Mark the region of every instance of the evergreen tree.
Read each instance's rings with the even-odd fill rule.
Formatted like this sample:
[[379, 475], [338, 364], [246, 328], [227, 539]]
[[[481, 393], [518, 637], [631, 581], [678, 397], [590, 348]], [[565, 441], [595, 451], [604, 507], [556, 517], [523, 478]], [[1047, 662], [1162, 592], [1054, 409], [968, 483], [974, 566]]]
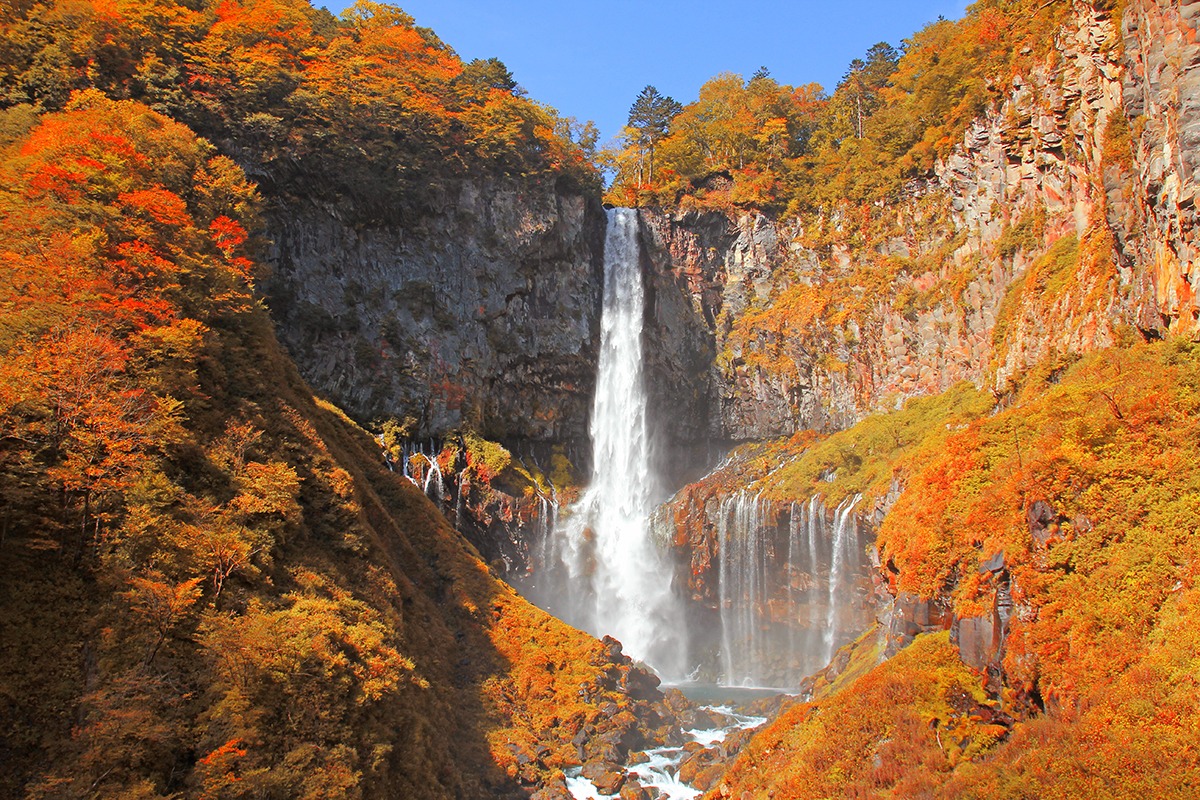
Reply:
[[666, 135], [672, 119], [682, 111], [682, 105], [671, 97], [660, 94], [654, 86], [648, 84], [639, 94], [630, 109], [628, 120], [628, 126], [639, 155], [639, 183], [653, 181], [653, 170], [654, 152], [657, 145]]
[[886, 42], [879, 42], [871, 47], [866, 54], [866, 59], [854, 59], [838, 87], [850, 102], [855, 138], [863, 138], [863, 122], [880, 106], [879, 90], [886, 86], [890, 77], [896, 70], [899, 63], [900, 53]]

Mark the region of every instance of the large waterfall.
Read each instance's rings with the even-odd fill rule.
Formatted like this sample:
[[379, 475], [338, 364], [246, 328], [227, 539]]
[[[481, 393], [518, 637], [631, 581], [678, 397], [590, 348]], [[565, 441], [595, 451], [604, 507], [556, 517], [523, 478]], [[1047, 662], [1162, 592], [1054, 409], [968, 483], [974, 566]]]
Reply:
[[589, 483], [580, 500], [560, 512], [554, 498], [545, 498], [530, 552], [530, 573], [517, 579], [522, 590], [535, 602], [563, 619], [598, 636], [610, 635], [620, 640], [628, 654], [651, 665], [667, 680], [679, 681], [689, 674], [728, 685], [792, 687], [828, 662], [835, 650], [868, 625], [866, 566], [855, 513], [857, 498], [847, 498], [830, 514], [820, 496], [796, 504], [766, 499], [751, 487], [723, 495], [717, 504], [706, 503], [695, 519], [708, 520], [715, 544], [712, 574], [705, 572], [707, 585], [688, 586], [690, 607], [673, 584], [677, 572], [670, 548], [681, 540], [671, 505], [658, 506], [666, 498], [653, 472], [643, 357], [644, 294], [639, 256], [637, 212], [629, 209], [609, 210], [604, 257], [604, 287], [600, 355], [591, 423], [593, 465]]
[[[611, 635], [620, 640], [628, 654], [653, 666], [666, 677], [679, 677], [686, 658], [686, 634], [682, 604], [673, 591], [671, 558], [658, 548], [650, 535], [649, 516], [660, 494], [651, 465], [642, 343], [644, 296], [639, 260], [637, 211], [629, 209], [611, 209], [608, 214], [604, 259], [605, 276], [600, 355], [591, 424], [593, 467], [590, 483], [579, 502], [565, 512], [552, 548], [567, 568], [568, 585], [541, 588], [546, 603], [569, 621], [597, 635]], [[566, 598], [545, 598], [546, 590], [565, 592]]]

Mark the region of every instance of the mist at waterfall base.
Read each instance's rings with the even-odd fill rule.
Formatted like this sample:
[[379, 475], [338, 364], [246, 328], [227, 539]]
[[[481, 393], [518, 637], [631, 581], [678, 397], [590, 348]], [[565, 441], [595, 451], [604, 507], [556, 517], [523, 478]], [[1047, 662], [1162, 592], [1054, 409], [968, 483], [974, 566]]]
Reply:
[[673, 566], [670, 556], [648, 537], [648, 519], [660, 495], [651, 467], [642, 342], [644, 296], [639, 262], [637, 213], [629, 209], [609, 210], [604, 259], [605, 276], [599, 364], [590, 430], [593, 450], [593, 469], [589, 484], [579, 501], [564, 512], [542, 551], [542, 575], [532, 595], [563, 619], [598, 636], [610, 635], [621, 641], [627, 654], [646, 663], [664, 676], [680, 677], [688, 654], [682, 602], [672, 585]]
[[639, 255], [639, 222], [635, 209], [610, 209], [605, 241], [601, 345], [591, 423], [593, 470], [587, 487], [576, 504], [560, 510], [551, 505], [531, 536], [530, 573], [513, 581], [529, 599], [562, 619], [597, 636], [618, 638], [627, 654], [653, 668], [664, 681], [686, 688], [692, 683], [794, 690], [803, 678], [824, 666], [838, 648], [867, 626], [860, 598], [866, 571], [853, 498], [829, 514], [819, 496], [783, 505], [762, 500], [749, 487], [728, 496], [706, 512], [717, 539], [715, 605], [687, 595], [686, 557], [671, 549], [677, 533], [667, 494], [654, 473], [643, 345], [645, 294]]

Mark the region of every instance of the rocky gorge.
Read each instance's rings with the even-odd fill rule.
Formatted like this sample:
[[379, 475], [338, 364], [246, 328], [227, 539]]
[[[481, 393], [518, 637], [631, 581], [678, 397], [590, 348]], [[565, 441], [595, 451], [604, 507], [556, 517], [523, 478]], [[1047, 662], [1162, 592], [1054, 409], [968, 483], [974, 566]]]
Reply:
[[[991, 90], [993, 103], [928, 177], [909, 183], [903, 195], [855, 219], [846, 212], [793, 217], [688, 206], [641, 209], [642, 267], [647, 280], [646, 369], [656, 460], [671, 492], [699, 478], [736, 442], [844, 429], [872, 413], [897, 408], [910, 398], [941, 393], [964, 379], [1002, 399], [1030, 368], [1122, 342], [1189, 334], [1200, 311], [1194, 295], [1196, 158], [1195, 19], [1200, 5], [1145, 1], [1113, 8], [1075, 1], [1047, 59]], [[474, 479], [465, 507], [455, 491], [460, 462], [442, 502], [512, 576], [522, 573], [565, 489], [549, 480], [553, 444], [581, 476], [598, 329], [601, 214], [595, 199], [558, 190], [465, 182], [439, 212], [404, 230], [346, 225], [317, 208], [280, 213], [274, 226], [276, 275], [269, 293], [283, 336], [308, 379], [361, 417], [407, 417], [405, 432], [416, 441], [469, 425], [528, 457], [515, 461], [545, 477], [511, 493]], [[717, 552], [716, 527], [707, 522], [703, 532], [684, 526], [668, 538], [689, 542], [692, 592], [713, 602], [716, 576], [697, 554]], [[877, 520], [887, 511], [883, 504], [861, 518]]]

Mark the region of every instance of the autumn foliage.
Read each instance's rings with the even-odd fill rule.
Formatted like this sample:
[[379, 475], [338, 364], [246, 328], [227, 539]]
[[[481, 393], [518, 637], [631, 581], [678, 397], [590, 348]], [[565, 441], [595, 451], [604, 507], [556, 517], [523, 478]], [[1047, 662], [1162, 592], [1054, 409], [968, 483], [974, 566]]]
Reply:
[[971, 120], [984, 110], [1013, 75], [1028, 67], [1051, 47], [1054, 33], [1071, 5], [1063, 0], [979, 0], [960, 21], [937, 20], [904, 41], [902, 52], [881, 41], [853, 63], [830, 94], [817, 84], [793, 86], [779, 83], [763, 68], [749, 78], [725, 72], [702, 85], [698, 98], [673, 117], [668, 133], [656, 147], [652, 171], [638, 168], [646, 160], [635, 131], [627, 130], [624, 145], [615, 155], [618, 174], [608, 200], [629, 205], [672, 205], [806, 212], [862, 207], [892, 202], [907, 181], [927, 175], [936, 160], [947, 155]]
[[[46, 113], [4, 148], [0, 184], [0, 568], [0, 704], [4, 719], [0, 795], [45, 798], [91, 796], [228, 798], [513, 796], [552, 767], [541, 761], [521, 778], [513, 768], [511, 744], [535, 734], [556, 744], [560, 766], [579, 724], [598, 717], [600, 699], [580, 696], [610, 668], [598, 642], [551, 620], [493, 578], [474, 552], [412, 484], [385, 469], [376, 441], [331, 406], [316, 401], [279, 349], [252, 284], [258, 277], [258, 195], [238, 167], [183, 125], [131, 100], [113, 101], [94, 89], [74, 93], [62, 112]], [[569, 706], [572, 717], [547, 730], [552, 715]]]
[[316, 198], [347, 204], [355, 213], [396, 216], [416, 213], [453, 183], [471, 175], [543, 175], [593, 187], [599, 182], [588, 152], [593, 143], [578, 124], [522, 96], [504, 64], [492, 58], [463, 63], [452, 50], [396, 6], [361, 0], [337, 18], [303, 0], [208, 0], [198, 2], [124, 0], [46, 1], [17, 4], [0, 18], [0, 107], [61, 110], [73, 91], [94, 87], [110, 97], [136, 99], [192, 127], [246, 167], [272, 197]]
[[[1195, 613], [1200, 545], [1200, 461], [1196, 461], [1200, 359], [1193, 343], [1178, 341], [1095, 352], [1068, 366], [1035, 370], [1004, 409], [959, 419], [919, 446], [880, 453], [904, 488], [883, 520], [878, 536], [880, 575], [894, 592], [943, 601], [960, 621], [991, 617], [1000, 590], [993, 572], [980, 566], [1001, 554], [1014, 608], [996, 669], [967, 674], [956, 652], [929, 634], [814, 706], [797, 707], [756, 740], [726, 780], [732, 794], [773, 790], [789, 797], [825, 796], [1036, 797], [1189, 797], [1196, 791], [1200, 765], [1193, 743], [1197, 734], [1194, 710], [1200, 643], [1184, 621]], [[804, 462], [822, 451], [829, 467], [853, 477], [875, 469], [826, 444], [869, 441], [870, 432], [889, 427], [884, 416], [809, 446], [806, 454], [772, 475], [772, 485], [785, 485], [787, 470], [805, 476]], [[922, 711], [929, 695], [945, 686], [946, 670], [958, 675], [963, 726], [950, 732], [944, 712]], [[889, 690], [889, 680], [913, 669]]]

